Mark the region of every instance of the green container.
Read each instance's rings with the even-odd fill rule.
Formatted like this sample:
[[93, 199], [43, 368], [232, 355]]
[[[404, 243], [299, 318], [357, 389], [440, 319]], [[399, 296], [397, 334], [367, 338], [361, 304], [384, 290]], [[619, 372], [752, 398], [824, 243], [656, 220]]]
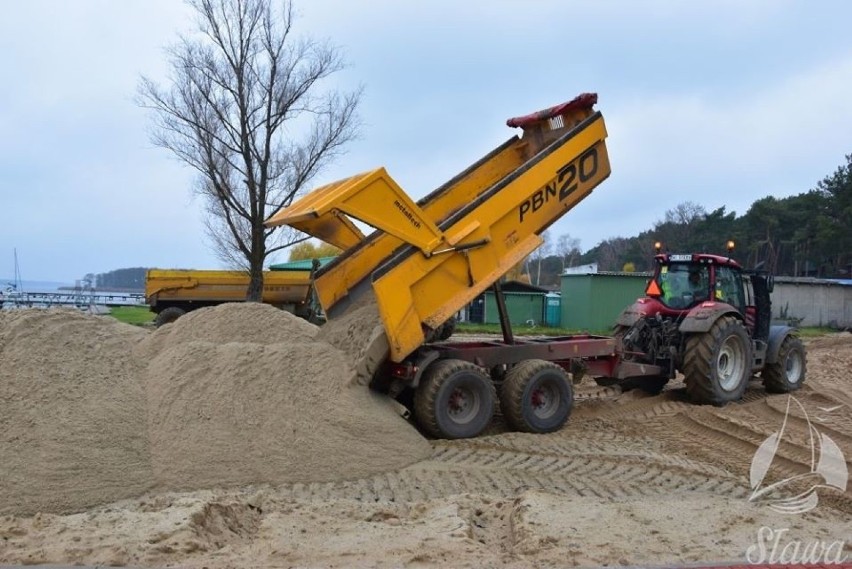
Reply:
[[[535, 325], [543, 325], [545, 292], [503, 292], [504, 297], [511, 325], [525, 325], [531, 322]], [[495, 295], [492, 291], [486, 291], [485, 296], [485, 313], [484, 317], [485, 323], [494, 324], [500, 322]]]
[[643, 296], [648, 281], [653, 275], [649, 273], [590, 273], [563, 275], [561, 285], [562, 296], [561, 301], [561, 326], [568, 329], [595, 332], [604, 332], [611, 329], [620, 313], [637, 299]]

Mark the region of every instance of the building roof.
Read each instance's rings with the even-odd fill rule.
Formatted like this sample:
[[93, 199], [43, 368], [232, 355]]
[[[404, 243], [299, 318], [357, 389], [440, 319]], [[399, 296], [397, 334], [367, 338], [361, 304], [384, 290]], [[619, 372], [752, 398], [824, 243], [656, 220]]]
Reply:
[[819, 285], [825, 285], [830, 286], [834, 285], [845, 286], [852, 286], [852, 279], [816, 278], [818, 277], [800, 277], [776, 276], [774, 279], [776, 283], [792, 284]]
[[561, 277], [596, 276], [608, 276], [631, 277], [636, 277], [649, 278], [653, 276], [653, 272], [634, 272], [612, 271], [600, 271], [598, 272], [574, 273], [563, 273]]
[[[519, 281], [509, 280], [500, 284], [502, 291], [506, 293], [537, 293], [544, 294], [550, 291], [542, 287]], [[486, 292], [489, 292], [489, 288]]]

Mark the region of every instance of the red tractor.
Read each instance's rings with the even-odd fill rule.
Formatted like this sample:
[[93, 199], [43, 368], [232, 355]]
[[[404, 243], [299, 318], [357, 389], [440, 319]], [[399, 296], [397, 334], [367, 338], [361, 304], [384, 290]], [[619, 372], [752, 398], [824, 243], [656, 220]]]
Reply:
[[762, 271], [747, 271], [730, 257], [708, 254], [666, 254], [655, 255], [655, 272], [646, 289], [646, 296], [637, 300], [619, 316], [614, 334], [621, 345], [618, 351], [623, 362], [656, 366], [661, 373], [617, 379], [598, 377], [597, 382], [602, 385], [619, 384], [626, 388], [638, 387], [656, 393], [680, 371], [684, 376], [688, 395], [694, 402], [721, 405], [741, 398], [753, 374], [759, 373], [768, 392], [785, 393], [799, 389], [805, 379], [806, 357], [803, 345], [794, 328], [781, 325], [770, 325], [772, 278]]

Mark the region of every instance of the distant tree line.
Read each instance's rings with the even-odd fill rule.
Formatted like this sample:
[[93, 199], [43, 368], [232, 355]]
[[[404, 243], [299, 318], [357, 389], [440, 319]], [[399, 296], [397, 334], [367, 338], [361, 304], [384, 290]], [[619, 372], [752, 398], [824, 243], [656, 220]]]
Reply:
[[770, 196], [755, 201], [744, 215], [739, 216], [723, 207], [708, 212], [704, 207], [693, 202], [684, 202], [665, 212], [664, 217], [650, 228], [633, 237], [615, 237], [604, 240], [584, 253], [578, 252], [579, 240], [563, 235], [555, 241], [545, 232], [546, 242], [511, 274], [516, 278], [544, 286], [558, 286], [560, 273], [567, 266], [597, 263], [600, 271], [650, 271], [653, 267], [654, 243], [660, 241], [669, 252], [701, 252], [725, 254], [727, 240], [734, 240], [737, 246], [732, 256], [749, 268], [761, 267], [777, 275], [852, 278], [852, 155], [847, 155], [845, 163], [807, 192], [781, 199]]
[[83, 279], [83, 286], [90, 286], [99, 290], [108, 289], [135, 291], [142, 291], [145, 287], [146, 273], [148, 269], [143, 267], [135, 268], [123, 268], [99, 274], [87, 274]]

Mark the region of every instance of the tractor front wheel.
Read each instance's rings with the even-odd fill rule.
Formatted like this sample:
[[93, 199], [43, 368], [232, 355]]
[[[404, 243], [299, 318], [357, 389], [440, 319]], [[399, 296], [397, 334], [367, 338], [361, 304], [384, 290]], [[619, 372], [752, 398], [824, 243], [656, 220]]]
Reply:
[[782, 341], [775, 363], [766, 364], [760, 375], [767, 391], [773, 393], [787, 393], [799, 389], [804, 381], [806, 370], [806, 359], [805, 350], [802, 342], [797, 336], [789, 335]]
[[427, 368], [415, 393], [414, 403], [416, 419], [423, 430], [433, 437], [451, 439], [471, 438], [480, 434], [489, 424], [493, 417], [497, 399], [494, 385], [490, 377], [483, 368], [462, 360], [448, 359], [436, 361]]
[[751, 377], [752, 359], [751, 341], [745, 328], [739, 320], [731, 316], [723, 316], [718, 319], [707, 332], [690, 336], [687, 340], [683, 366], [687, 393], [694, 402], [711, 404], [719, 406], [741, 398]]

